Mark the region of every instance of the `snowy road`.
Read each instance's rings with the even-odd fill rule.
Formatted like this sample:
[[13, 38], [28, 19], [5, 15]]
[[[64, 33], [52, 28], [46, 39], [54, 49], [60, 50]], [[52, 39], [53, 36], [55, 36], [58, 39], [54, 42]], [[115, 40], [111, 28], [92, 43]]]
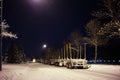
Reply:
[[102, 65], [92, 65], [90, 69], [67, 69], [64, 67], [58, 67], [47, 65], [36, 63], [32, 63], [30, 64], [14, 65], [3, 65], [3, 70], [4, 71], [0, 72], [0, 80], [120, 80], [120, 66]]

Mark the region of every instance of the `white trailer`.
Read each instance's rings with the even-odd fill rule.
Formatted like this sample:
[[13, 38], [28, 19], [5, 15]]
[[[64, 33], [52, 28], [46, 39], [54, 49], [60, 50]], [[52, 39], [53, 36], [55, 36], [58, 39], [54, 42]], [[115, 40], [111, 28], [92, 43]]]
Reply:
[[74, 68], [82, 68], [87, 69], [88, 67], [87, 60], [83, 59], [69, 59], [68, 61], [67, 59], [66, 66], [66, 67], [71, 69]]
[[65, 59], [58, 59], [56, 63], [56, 66], [62, 67], [67, 65], [66, 64], [67, 60]]

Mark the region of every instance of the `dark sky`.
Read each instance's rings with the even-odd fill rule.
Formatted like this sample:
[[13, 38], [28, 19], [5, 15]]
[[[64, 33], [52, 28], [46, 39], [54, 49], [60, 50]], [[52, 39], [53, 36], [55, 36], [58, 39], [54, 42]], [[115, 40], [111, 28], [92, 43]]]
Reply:
[[62, 43], [70, 34], [74, 29], [76, 29], [81, 30], [84, 34], [84, 28], [83, 28], [86, 24], [91, 18], [90, 12], [91, 14], [92, 10], [94, 10], [97, 4], [97, 0], [39, 0], [42, 2], [39, 2], [35, 3], [34, 0], [4, 0], [4, 4], [3, 13], [4, 18], [10, 26], [9, 31], [10, 31], [17, 34], [18, 35], [18, 39], [16, 40], [7, 38], [3, 39], [3, 51], [5, 54], [7, 45], [12, 42], [16, 42], [23, 45], [25, 51], [27, 55], [27, 56], [31, 56], [35, 57], [40, 55], [41, 49], [42, 44], [44, 43], [48, 44], [48, 48], [50, 46], [54, 46], [58, 48], [61, 47]]

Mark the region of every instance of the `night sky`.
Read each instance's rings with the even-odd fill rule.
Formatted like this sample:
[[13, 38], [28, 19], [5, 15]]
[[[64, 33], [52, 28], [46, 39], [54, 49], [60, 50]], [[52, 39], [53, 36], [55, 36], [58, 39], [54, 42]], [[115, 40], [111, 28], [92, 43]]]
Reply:
[[77, 29], [83, 32], [84, 35], [84, 31], [85, 33], [84, 27], [88, 21], [92, 18], [91, 13], [95, 8], [96, 10], [97, 2], [99, 1], [95, 0], [40, 0], [40, 2], [36, 2], [39, 0], [4, 0], [3, 16], [5, 20], [6, 20], [10, 27], [9, 30], [10, 31], [17, 34], [18, 38], [19, 39], [14, 39], [4, 38], [3, 41], [3, 53], [6, 53], [6, 49], [8, 44], [12, 42], [18, 43], [23, 45], [26, 55], [29, 56], [35, 57], [40, 55], [42, 44], [45, 43], [49, 46], [47, 47], [53, 46], [59, 48], [60, 48], [63, 42], [70, 34], [73, 30]]

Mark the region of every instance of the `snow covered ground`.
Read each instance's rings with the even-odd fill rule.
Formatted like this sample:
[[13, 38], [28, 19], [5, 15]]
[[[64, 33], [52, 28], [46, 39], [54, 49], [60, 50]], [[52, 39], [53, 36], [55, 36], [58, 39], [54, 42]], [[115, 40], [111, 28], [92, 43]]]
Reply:
[[3, 69], [0, 73], [0, 80], [120, 80], [120, 65], [90, 65], [92, 66], [88, 69], [68, 69], [64, 67], [59, 67], [47, 65], [42, 64], [38, 63], [32, 63], [28, 64], [3, 64]]
[[118, 75], [120, 76], [120, 65], [106, 65], [100, 64], [102, 65], [98, 64], [95, 64], [97, 65], [93, 64], [92, 64], [90, 69], [89, 67], [89, 70], [99, 72], [108, 74], [107, 73], [109, 74]]

